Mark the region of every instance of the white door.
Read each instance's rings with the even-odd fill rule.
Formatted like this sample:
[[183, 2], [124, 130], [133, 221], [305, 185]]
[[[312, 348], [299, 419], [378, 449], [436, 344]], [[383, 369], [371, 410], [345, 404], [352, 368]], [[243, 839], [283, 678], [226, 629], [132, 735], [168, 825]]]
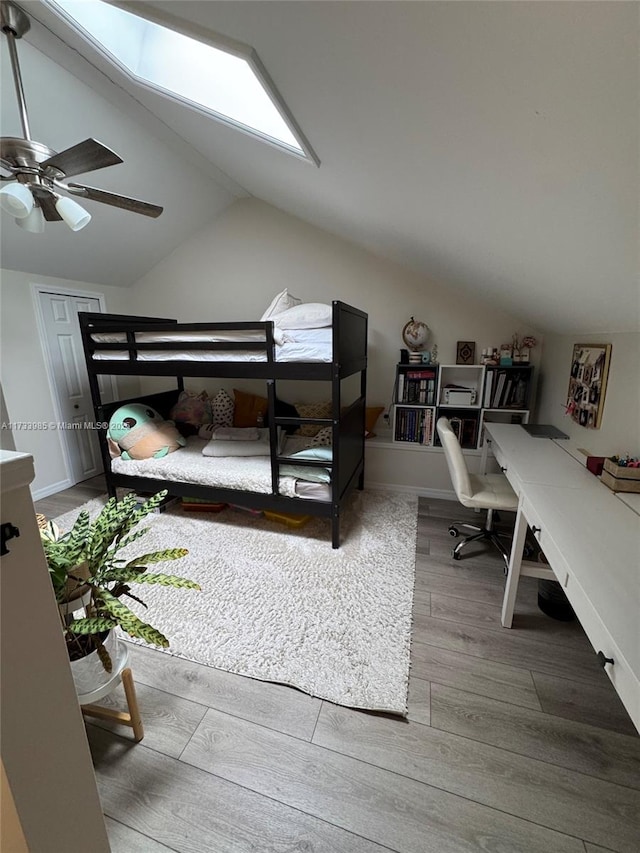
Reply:
[[[97, 436], [94, 429], [85, 428], [85, 424], [91, 424], [95, 421], [77, 312], [97, 312], [101, 310], [99, 299], [54, 292], [38, 292], [45, 334], [45, 342], [55, 386], [52, 390], [57, 402], [57, 409], [61, 422], [59, 426], [61, 438], [66, 448], [70, 477], [74, 484], [102, 473], [103, 468]], [[109, 377], [98, 376], [103, 402], [113, 399]]]

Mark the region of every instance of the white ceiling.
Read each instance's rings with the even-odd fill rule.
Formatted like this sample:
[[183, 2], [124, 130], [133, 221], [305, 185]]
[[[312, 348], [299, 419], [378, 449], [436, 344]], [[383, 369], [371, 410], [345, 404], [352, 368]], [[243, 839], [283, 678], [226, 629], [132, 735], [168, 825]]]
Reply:
[[[161, 15], [177, 16], [189, 27], [215, 31], [253, 46], [322, 163], [318, 169], [133, 85], [63, 27], [38, 1], [21, 3], [40, 22], [19, 46], [34, 137], [57, 149], [93, 135], [125, 157], [125, 164], [84, 178], [88, 183], [165, 204], [165, 213], [156, 221], [93, 204], [95, 222], [81, 233], [60, 235], [63, 225], [35, 238], [3, 223], [3, 265], [62, 277], [127, 284], [133, 281], [240, 195], [252, 194], [288, 212], [423, 273], [426, 281], [436, 278], [502, 303], [505, 309], [543, 330], [566, 332], [637, 330], [640, 305], [638, 270], [638, 4], [611, 2], [323, 2], [192, 2], [185, 0], [136, 4]], [[22, 135], [8, 123], [13, 97], [4, 90], [11, 82], [2, 64], [2, 135]]]

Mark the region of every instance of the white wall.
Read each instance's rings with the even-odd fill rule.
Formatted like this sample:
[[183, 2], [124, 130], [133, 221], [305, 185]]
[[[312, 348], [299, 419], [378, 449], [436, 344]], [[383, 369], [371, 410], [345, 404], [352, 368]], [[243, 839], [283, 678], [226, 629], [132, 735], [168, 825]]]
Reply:
[[[57, 421], [52, 394], [48, 382], [42, 345], [36, 321], [33, 284], [105, 294], [107, 310], [114, 313], [129, 313], [130, 293], [127, 289], [95, 285], [91, 283], [70, 281], [3, 269], [0, 280], [1, 346], [0, 376], [8, 411], [12, 421], [35, 423]], [[29, 453], [34, 456], [36, 477], [32, 486], [32, 493], [36, 499], [68, 485], [60, 435], [57, 431], [13, 430], [13, 436], [17, 450]]]
[[329, 302], [338, 298], [369, 313], [369, 381], [368, 397], [371, 403], [388, 404], [402, 341], [400, 331], [411, 315], [426, 322], [434, 333], [429, 345], [438, 344], [440, 363], [455, 363], [456, 341], [475, 340], [477, 350], [509, 340], [514, 331], [533, 332], [523, 321], [505, 313], [479, 293], [477, 299], [471, 299], [450, 286], [431, 281], [253, 198], [237, 201], [212, 223], [184, 243], [133, 286], [135, 310], [155, 316], [159, 314], [185, 321], [258, 319], [276, 293], [287, 286], [292, 293], [305, 301]]
[[[640, 381], [638, 375], [638, 367], [640, 363], [640, 335], [629, 333], [591, 333], [579, 335], [549, 335], [545, 337], [544, 354], [541, 367], [541, 378], [538, 410], [540, 422], [554, 424], [569, 435], [572, 448], [585, 448], [593, 455], [610, 455], [628, 452], [634, 455], [640, 454]], [[602, 421], [599, 429], [589, 429], [576, 423], [565, 412], [573, 349], [573, 344], [578, 343], [612, 343], [612, 352]]]
[[[455, 363], [457, 340], [475, 341], [477, 354], [485, 346], [509, 342], [514, 331], [539, 335], [519, 319], [509, 315], [479, 294], [474, 300], [453, 288], [427, 279], [255, 199], [238, 200], [208, 226], [188, 240], [133, 286], [134, 310], [144, 314], [172, 317], [182, 321], [218, 321], [258, 319], [276, 293], [286, 287], [304, 301], [328, 302], [338, 298], [369, 313], [369, 350], [368, 399], [371, 404], [389, 404], [401, 342], [401, 329], [411, 315], [426, 322], [433, 332], [428, 346], [438, 345], [440, 363]], [[444, 467], [437, 465], [433, 454], [421, 454], [425, 486], [432, 475], [438, 480], [434, 488], [450, 489]], [[279, 387], [280, 395], [292, 402], [301, 402], [300, 390]], [[192, 380], [186, 387], [207, 387], [203, 380]], [[314, 391], [306, 389], [304, 399], [312, 397]], [[534, 361], [540, 349], [533, 350]]]

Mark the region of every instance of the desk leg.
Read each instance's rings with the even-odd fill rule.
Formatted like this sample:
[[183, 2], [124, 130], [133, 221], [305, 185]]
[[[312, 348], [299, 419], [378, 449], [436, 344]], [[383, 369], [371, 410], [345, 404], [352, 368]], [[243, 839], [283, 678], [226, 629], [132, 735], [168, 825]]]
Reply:
[[521, 570], [522, 560], [527, 529], [527, 522], [520, 506], [517, 513], [509, 562], [508, 574], [505, 589], [501, 618], [501, 623], [503, 627], [511, 628]]
[[491, 440], [485, 433], [483, 444], [482, 454], [481, 456], [479, 470], [481, 475], [487, 474], [488, 458], [489, 451], [491, 448]]

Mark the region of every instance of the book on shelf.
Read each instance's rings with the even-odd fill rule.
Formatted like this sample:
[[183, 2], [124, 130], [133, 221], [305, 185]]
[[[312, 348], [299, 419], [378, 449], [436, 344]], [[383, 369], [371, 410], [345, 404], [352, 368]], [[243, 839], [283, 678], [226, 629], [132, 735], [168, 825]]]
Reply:
[[435, 404], [435, 391], [437, 371], [433, 368], [402, 371], [398, 373], [397, 390], [397, 403], [431, 405]]
[[497, 376], [496, 383], [492, 401], [492, 408], [496, 408], [499, 407], [506, 380], [506, 371], [498, 371]]
[[486, 377], [484, 398], [483, 401], [483, 406], [486, 408], [490, 407], [492, 398], [491, 395], [494, 375], [494, 371], [488, 371]]

